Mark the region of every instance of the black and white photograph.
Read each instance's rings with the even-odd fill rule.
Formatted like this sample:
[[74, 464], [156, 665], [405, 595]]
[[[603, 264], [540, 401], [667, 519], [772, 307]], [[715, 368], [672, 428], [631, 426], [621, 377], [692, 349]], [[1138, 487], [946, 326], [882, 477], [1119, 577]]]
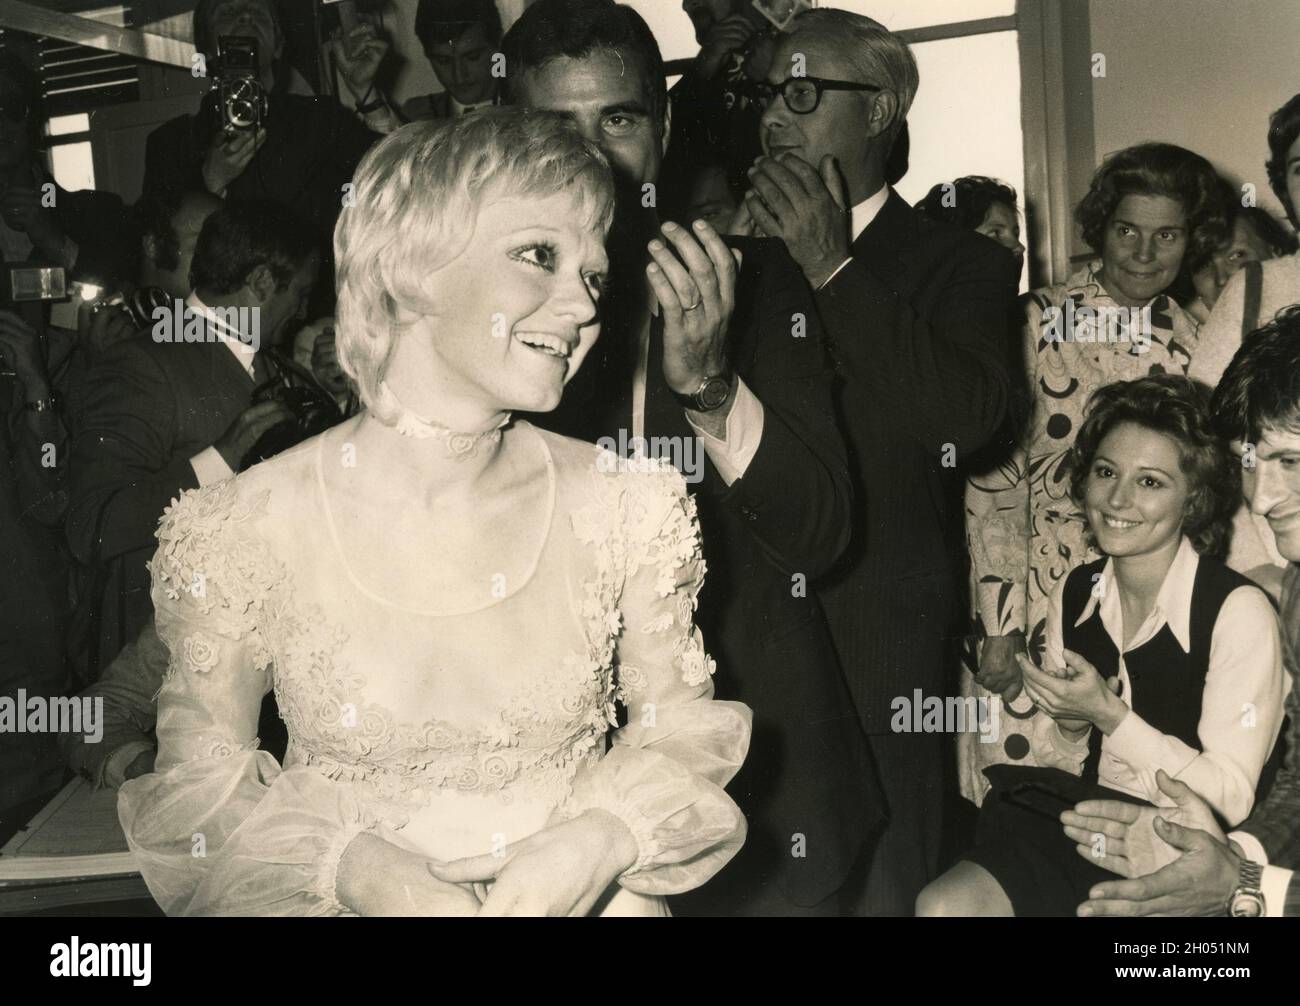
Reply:
[[[170, 917], [1062, 918], [1096, 944], [1079, 981], [1252, 978], [1242, 925], [1154, 919], [1300, 916], [1300, 3], [1271, 0], [2, 0], [0, 21], [0, 929], [108, 919], [118, 928], [48, 929], [24, 967], [39, 977], [113, 977], [139, 987], [185, 928]], [[909, 922], [882, 932], [970, 944], [1043, 939], [1032, 923], [994, 937], [966, 924]]]

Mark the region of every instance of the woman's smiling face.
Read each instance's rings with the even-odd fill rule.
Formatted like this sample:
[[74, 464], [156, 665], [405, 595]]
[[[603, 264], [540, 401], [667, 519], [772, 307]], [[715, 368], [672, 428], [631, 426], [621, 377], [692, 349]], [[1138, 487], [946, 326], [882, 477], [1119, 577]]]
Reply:
[[435, 380], [437, 393], [498, 410], [545, 412], [557, 407], [565, 383], [575, 374], [599, 334], [597, 303], [608, 266], [601, 232], [584, 227], [579, 205], [570, 193], [562, 192], [543, 199], [519, 197], [484, 203], [465, 251], [431, 278], [433, 311], [415, 327], [427, 326], [433, 354], [440, 365]]
[[1115, 426], [1101, 441], [1088, 474], [1084, 502], [1087, 518], [1101, 551], [1111, 556], [1125, 557], [1154, 553], [1180, 538], [1189, 491], [1188, 477], [1182, 472], [1180, 448], [1173, 438], [1126, 421]]

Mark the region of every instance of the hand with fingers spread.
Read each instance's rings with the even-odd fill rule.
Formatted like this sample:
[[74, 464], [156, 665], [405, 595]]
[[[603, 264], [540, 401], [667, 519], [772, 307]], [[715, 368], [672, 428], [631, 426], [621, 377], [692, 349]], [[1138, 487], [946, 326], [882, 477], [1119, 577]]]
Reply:
[[590, 810], [570, 820], [549, 826], [496, 852], [444, 863], [430, 862], [428, 872], [441, 881], [457, 884], [491, 884], [479, 914], [483, 916], [581, 916], [589, 913], [619, 876], [635, 864], [638, 854], [637, 842], [625, 824], [608, 811]]
[[1179, 858], [1179, 850], [1161, 837], [1157, 821], [1174, 823], [1186, 829], [1200, 829], [1221, 842], [1226, 842], [1211, 808], [1185, 784], [1170, 777], [1160, 769], [1155, 777], [1160, 791], [1175, 801], [1175, 808], [1149, 807], [1118, 800], [1089, 800], [1077, 804], [1073, 810], [1064, 812], [1060, 818], [1066, 835], [1076, 842], [1079, 855], [1120, 876], [1133, 879], [1155, 873]]
[[669, 388], [680, 394], [693, 394], [706, 379], [728, 372], [727, 337], [733, 311], [738, 258], [706, 221], [700, 220], [693, 224], [694, 233], [670, 222], [663, 226], [664, 240], [655, 239], [648, 244], [652, 260], [645, 268], [664, 320], [663, 373]]
[[850, 216], [845, 188], [834, 158], [828, 155], [822, 158], [819, 170], [793, 153], [785, 153], [778, 158], [760, 157], [748, 173], [753, 188], [746, 194], [745, 204], [756, 225], [770, 236], [782, 238], [813, 288], [817, 290], [850, 256]]
[[1040, 709], [1054, 717], [1065, 731], [1078, 732], [1093, 724], [1109, 736], [1129, 712], [1128, 706], [1118, 696], [1119, 680], [1117, 676], [1107, 680], [1082, 656], [1067, 649], [1064, 653], [1066, 668], [1053, 670], [1040, 669], [1026, 655], [1020, 654], [1016, 658], [1022, 671], [1026, 693]]
[[203, 182], [209, 192], [220, 196], [241, 175], [267, 140], [267, 131], [260, 126], [255, 129], [224, 129], [214, 138], [206, 155], [202, 169]]
[[[1079, 916], [1199, 916], [1223, 914], [1239, 881], [1243, 856], [1236, 846], [1227, 842], [1208, 806], [1186, 786], [1161, 772], [1156, 775], [1160, 790], [1178, 803], [1177, 810], [1123, 809], [1111, 801], [1087, 801], [1061, 816], [1069, 836], [1105, 834], [1108, 855], [1098, 862], [1113, 872], [1129, 872], [1130, 879], [1104, 882], [1091, 889], [1089, 900], [1078, 907]], [[1165, 842], [1178, 857], [1149, 872], [1137, 872], [1158, 863], [1169, 855], [1158, 847]], [[1148, 827], [1155, 835], [1153, 842], [1147, 834]]]

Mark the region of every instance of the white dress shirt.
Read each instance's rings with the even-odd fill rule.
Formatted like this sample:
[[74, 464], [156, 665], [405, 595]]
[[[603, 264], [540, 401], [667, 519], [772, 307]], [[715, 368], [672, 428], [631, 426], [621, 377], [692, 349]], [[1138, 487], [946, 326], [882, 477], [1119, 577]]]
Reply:
[[[210, 330], [214, 330], [233, 354], [252, 380], [254, 379], [254, 358], [257, 352], [247, 340], [240, 338], [240, 333], [229, 330], [221, 318], [215, 316], [211, 308], [193, 292], [185, 300], [186, 308], [204, 316], [208, 321]], [[204, 487], [233, 476], [234, 472], [214, 446], [209, 446], [191, 458], [190, 462], [200, 486]], [[229, 334], [223, 337], [223, 331]]]
[[[1162, 733], [1131, 710], [1102, 744], [1099, 773], [1100, 783], [1164, 807], [1174, 806], [1155, 784], [1158, 768], [1184, 782], [1231, 824], [1242, 822], [1250, 813], [1260, 772], [1279, 734], [1283, 714], [1284, 682], [1279, 629], [1273, 609], [1261, 590], [1243, 586], [1226, 597], [1214, 626], [1197, 732], [1203, 749], [1198, 751], [1172, 735]], [[1199, 557], [1185, 536], [1148, 616], [1126, 647], [1119, 589], [1114, 579], [1113, 560], [1107, 562], [1087, 605], [1075, 624], [1080, 626], [1100, 607], [1102, 625], [1120, 653], [1119, 670], [1123, 701], [1131, 707], [1133, 687], [1123, 655], [1144, 645], [1167, 625], [1184, 653], [1190, 650], [1190, 607]], [[1032, 746], [1040, 764], [1080, 774], [1088, 752], [1088, 733], [1073, 741], [1064, 736], [1050, 716], [1036, 717]], [[1046, 627], [1045, 666], [1063, 667], [1062, 603], [1066, 579], [1061, 580], [1052, 596]]]
[[[891, 190], [887, 184], [872, 195], [853, 206], [851, 210], [850, 231], [850, 244], [856, 241], [875, 218], [887, 202]], [[818, 288], [820, 290], [830, 283], [851, 260], [851, 256], [844, 260], [836, 269]]]

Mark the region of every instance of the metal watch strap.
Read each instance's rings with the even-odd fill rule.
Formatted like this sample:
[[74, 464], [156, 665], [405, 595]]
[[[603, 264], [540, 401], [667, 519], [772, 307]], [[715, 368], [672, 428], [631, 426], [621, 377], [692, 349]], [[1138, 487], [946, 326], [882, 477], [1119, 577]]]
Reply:
[[[1262, 890], [1263, 866], [1248, 859], [1242, 859], [1238, 885], [1230, 897], [1228, 905], [1228, 915], [1238, 917], [1258, 917], [1266, 915], [1267, 907]], [[1257, 910], [1253, 912], [1237, 910], [1242, 904], [1254, 906]]]

